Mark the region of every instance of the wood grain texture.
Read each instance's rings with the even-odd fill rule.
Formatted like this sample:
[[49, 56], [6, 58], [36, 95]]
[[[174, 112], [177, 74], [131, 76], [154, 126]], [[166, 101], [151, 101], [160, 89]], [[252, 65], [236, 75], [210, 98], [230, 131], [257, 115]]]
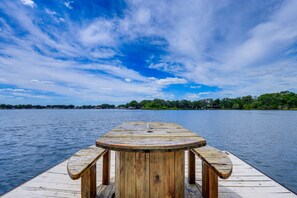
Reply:
[[[231, 176], [227, 180], [219, 179], [219, 197], [224, 198], [233, 197], [231, 198], [251, 197], [260, 198], [264, 197], [275, 198], [296, 198], [297, 196], [281, 185], [265, 175], [234, 155], [230, 153], [228, 155], [233, 164], [233, 171]], [[1, 196], [1, 198], [14, 198], [18, 197], [27, 198], [46, 198], [50, 197], [61, 198], [81, 198], [81, 180], [72, 180], [67, 173], [67, 159], [48, 170], [35, 177], [14, 189]], [[185, 197], [201, 197], [200, 192], [197, 188], [198, 185], [200, 189], [202, 176], [201, 173], [201, 160], [196, 157], [196, 181], [197, 185], [187, 183], [188, 179], [185, 177]], [[97, 184], [100, 185], [102, 177], [102, 166], [103, 160], [101, 157], [97, 162]], [[111, 185], [113, 179], [115, 176], [115, 152], [111, 151]], [[185, 152], [185, 170], [187, 173], [188, 157], [188, 153]]]
[[102, 184], [105, 185], [109, 185], [110, 181], [110, 159], [111, 161], [110, 156], [110, 151], [107, 151], [103, 156], [103, 161], [102, 176]]
[[208, 188], [209, 192], [209, 197], [207, 198], [218, 198], [218, 177], [214, 171], [213, 169], [209, 169], [208, 175], [209, 173], [209, 181], [208, 179], [209, 186], [209, 190]]
[[[150, 184], [150, 197], [183, 197], [184, 187], [184, 160], [181, 159], [183, 155], [179, 152], [160, 152], [156, 153], [150, 153], [150, 180], [149, 178]], [[181, 160], [178, 163], [177, 160]], [[183, 170], [181, 172], [178, 170]]]
[[136, 197], [147, 198], [149, 198], [150, 193], [149, 192], [150, 188], [149, 177], [150, 166], [149, 165], [149, 159], [150, 155], [146, 153], [136, 153], [136, 159], [135, 164], [136, 168], [135, 169], [136, 173], [135, 177], [136, 187]]
[[223, 179], [227, 179], [232, 173], [232, 169], [233, 167], [232, 162], [226, 153], [223, 152], [213, 147], [207, 145], [207, 146], [202, 147], [193, 149], [190, 150], [193, 152], [207, 164], [215, 173], [217, 175], [221, 178]]
[[175, 153], [175, 157], [174, 161], [175, 165], [174, 172], [175, 170], [175, 179], [174, 177], [175, 183], [175, 196], [173, 197], [180, 198], [184, 197], [185, 189], [184, 185], [185, 179], [185, 170], [184, 172], [185, 166], [185, 152], [183, 151], [176, 151]]
[[184, 197], [184, 176], [185, 162], [184, 151], [168, 152], [138, 153], [140, 152], [122, 152], [117, 151], [116, 166], [116, 197], [153, 197]]
[[67, 171], [69, 176], [73, 179], [78, 179], [83, 175], [86, 170], [90, 168], [93, 164], [95, 164], [98, 159], [104, 155], [107, 150], [94, 146], [90, 146], [90, 147], [83, 149], [74, 154], [68, 161], [67, 166]]
[[203, 161], [202, 164], [202, 193], [203, 197], [208, 198], [217, 198], [218, 196], [218, 177], [213, 170], [209, 167], [207, 163]]
[[129, 152], [122, 152], [122, 153], [124, 156], [124, 161], [122, 161], [124, 170], [124, 178], [121, 178], [121, 182], [124, 182], [125, 189], [120, 189], [124, 191], [124, 197], [128, 198], [131, 197], [135, 197], [136, 189], [136, 184], [135, 179], [137, 172], [136, 174], [135, 167], [135, 153]]
[[123, 165], [119, 162], [121, 162], [121, 152], [115, 152], [115, 174], [116, 172], [115, 177], [115, 187], [116, 185], [115, 197], [121, 197], [120, 188], [125, 188], [123, 187], [124, 183], [122, 182], [121, 184], [121, 172], [124, 172], [120, 170], [122, 170], [122, 166], [120, 165]]
[[136, 191], [136, 174], [137, 176], [136, 169], [136, 153], [128, 152], [117, 152], [117, 156], [116, 161], [117, 159], [116, 166], [116, 197], [135, 197]]
[[183, 150], [200, 147], [206, 145], [206, 140], [198, 135], [183, 127], [174, 123], [152, 122], [127, 122], [122, 124], [115, 128], [96, 140], [96, 146], [104, 148], [118, 151], [135, 152], [153, 152]]
[[84, 198], [95, 198], [96, 196], [96, 164], [93, 165], [83, 173], [81, 181], [81, 197]]
[[[163, 155], [165, 155], [164, 161], [165, 169], [166, 169], [167, 166], [168, 168], [169, 169], [165, 170], [165, 177], [164, 187], [167, 188], [168, 186], [168, 192], [165, 197], [176, 197], [175, 194], [175, 185], [176, 183], [175, 176], [180, 177], [182, 176], [184, 172], [176, 172], [175, 169], [175, 164], [179, 163], [179, 165], [182, 161], [175, 162], [175, 153], [177, 152], [164, 152]], [[179, 187], [179, 189], [183, 190], [184, 186], [183, 182], [181, 186], [177, 186]]]
[[188, 175], [189, 183], [191, 184], [195, 184], [195, 174], [196, 176], [195, 171], [195, 155], [189, 148], [188, 153]]
[[165, 154], [157, 152], [159, 153], [151, 153], [150, 156], [150, 197], [159, 197], [157, 198], [164, 196], [165, 192], [169, 191], [167, 190], [169, 189], [165, 187], [165, 190], [164, 188], [164, 184], [166, 179], [165, 170], [168, 170], [168, 167], [165, 167], [164, 162], [164, 155]]
[[209, 197], [209, 169], [206, 163], [204, 162], [202, 162], [202, 193], [203, 197]]

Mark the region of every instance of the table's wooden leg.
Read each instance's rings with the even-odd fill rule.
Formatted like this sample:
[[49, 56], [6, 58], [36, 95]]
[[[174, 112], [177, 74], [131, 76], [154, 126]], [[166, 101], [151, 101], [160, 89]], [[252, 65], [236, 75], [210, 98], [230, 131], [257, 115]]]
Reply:
[[189, 148], [188, 153], [188, 176], [189, 184], [195, 184], [195, 176], [196, 178], [195, 169], [195, 155]]
[[81, 180], [81, 197], [84, 198], [95, 198], [96, 194], [96, 164], [95, 164], [91, 167], [82, 175]]
[[144, 153], [122, 152], [116, 152], [116, 197], [153, 197], [184, 197], [184, 151], [178, 151], [176, 152], [166, 152]]
[[102, 184], [105, 185], [109, 185], [110, 183], [110, 159], [111, 161], [110, 156], [111, 156], [110, 151], [107, 151], [103, 156], [103, 165], [102, 172], [103, 170], [102, 175]]

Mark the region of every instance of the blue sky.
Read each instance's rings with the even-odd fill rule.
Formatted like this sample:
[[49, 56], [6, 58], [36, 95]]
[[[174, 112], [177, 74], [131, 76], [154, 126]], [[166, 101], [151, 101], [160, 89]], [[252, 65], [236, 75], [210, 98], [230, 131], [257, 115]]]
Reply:
[[169, 0], [135, 1], [98, 0], [94, 1], [64, 0], [43, 1], [39, 0], [1, 0], [0, 7], [0, 103], [21, 104], [94, 104], [107, 103], [120, 104], [134, 99], [138, 100], [159, 98], [172, 100], [179, 99], [197, 100], [204, 98], [212, 98], [235, 97], [287, 90], [297, 92], [297, 1], [265, 0], [220, 0], [214, 1], [197, 0], [179, 1]]

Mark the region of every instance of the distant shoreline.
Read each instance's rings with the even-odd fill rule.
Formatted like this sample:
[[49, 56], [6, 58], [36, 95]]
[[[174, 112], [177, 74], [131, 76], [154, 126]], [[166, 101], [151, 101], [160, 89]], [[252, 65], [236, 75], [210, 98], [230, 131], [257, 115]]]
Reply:
[[17, 110], [129, 110], [133, 111], [137, 110], [150, 111], [188, 111], [214, 111], [218, 110], [227, 111], [297, 111], [297, 108], [287, 109], [137, 109], [119, 108], [108, 109], [90, 108], [86, 109], [80, 108], [66, 109], [68, 108], [45, 108], [41, 109], [32, 108], [28, 109], [0, 109], [0, 111], [3, 110], [12, 110], [10, 111]]
[[135, 100], [125, 104], [118, 105], [118, 106], [111, 104], [89, 105], [85, 105], [77, 106], [71, 104], [69, 105], [43, 105], [21, 104], [16, 105], [6, 104], [0, 104], [0, 109], [125, 109], [130, 110], [134, 109], [151, 110], [297, 110], [297, 94], [287, 91], [281, 91], [283, 92], [275, 93], [263, 94], [258, 97], [254, 96], [255, 97], [249, 96], [251, 95], [236, 98], [210, 99], [211, 98], [193, 101], [187, 100], [165, 100], [161, 99], [147, 100], [143, 100], [139, 102]]

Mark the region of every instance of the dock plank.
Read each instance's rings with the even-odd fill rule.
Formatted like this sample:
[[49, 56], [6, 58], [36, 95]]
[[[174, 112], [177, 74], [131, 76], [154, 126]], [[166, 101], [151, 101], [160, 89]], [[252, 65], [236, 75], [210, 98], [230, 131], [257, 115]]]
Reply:
[[[283, 198], [296, 198], [297, 196], [273, 180], [232, 154], [228, 153], [233, 165], [233, 174], [226, 180], [219, 179], [219, 197], [222, 198], [233, 197], [231, 198], [248, 197], [258, 198], [262, 197]], [[50, 197], [55, 198], [76, 198], [80, 197], [80, 180], [71, 180], [67, 173], [67, 159], [65, 161], [57, 165], [7, 193], [2, 196], [4, 198], [13, 198], [17, 197], [32, 198]], [[196, 158], [196, 178], [195, 178], [198, 188], [201, 189], [201, 162], [199, 158]], [[97, 163], [97, 185], [101, 185], [102, 175], [102, 158]], [[115, 152], [111, 152], [111, 165], [110, 174], [111, 178], [115, 177]], [[187, 188], [192, 188], [192, 194], [188, 194], [187, 197], [197, 197], [197, 190], [186, 183]], [[188, 159], [187, 152], [185, 152], [185, 172], [187, 176]]]

